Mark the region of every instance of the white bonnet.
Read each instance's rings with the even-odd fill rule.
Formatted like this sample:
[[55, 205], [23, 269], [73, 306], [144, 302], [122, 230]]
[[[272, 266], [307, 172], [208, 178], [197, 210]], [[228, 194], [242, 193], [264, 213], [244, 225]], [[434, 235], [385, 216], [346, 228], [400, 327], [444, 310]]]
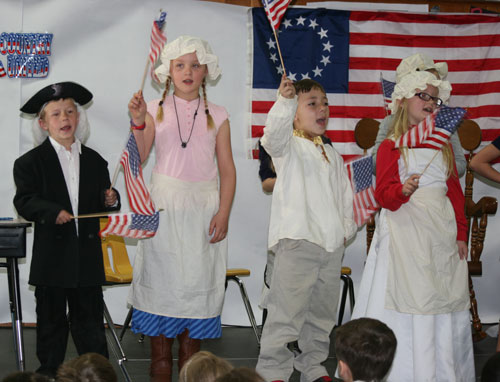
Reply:
[[170, 76], [170, 61], [186, 54], [195, 52], [200, 64], [204, 64], [207, 65], [209, 80], [216, 80], [222, 72], [218, 65], [218, 59], [207, 42], [197, 37], [184, 35], [165, 45], [162, 51], [160, 58], [162, 64], [155, 70], [156, 75], [161, 83], [165, 83], [168, 76]]
[[412, 72], [417, 71], [423, 71], [433, 69], [437, 71], [441, 80], [445, 79], [448, 73], [448, 66], [446, 62], [435, 63], [432, 59], [425, 55], [421, 53], [417, 53], [405, 58], [404, 58], [398, 66], [396, 70], [396, 82], [398, 83], [403, 77]]
[[[75, 131], [75, 137], [82, 143], [86, 142], [90, 134], [90, 128], [87, 117], [85, 109], [79, 104], [75, 102], [79, 115], [79, 121]], [[35, 146], [38, 146], [45, 141], [45, 140], [49, 135], [47, 131], [41, 128], [39, 123], [40, 115], [46, 105], [44, 105], [40, 110], [40, 114], [35, 117], [32, 121], [32, 132]]]
[[404, 76], [396, 83], [392, 97], [392, 101], [389, 105], [389, 108], [393, 114], [397, 108], [397, 102], [395, 101], [405, 98], [412, 98], [419, 90], [424, 91], [428, 85], [431, 85], [437, 87], [439, 91], [438, 97], [442, 99], [445, 104], [448, 100], [452, 89], [450, 83], [445, 80], [438, 80], [432, 73], [425, 71], [414, 71]]

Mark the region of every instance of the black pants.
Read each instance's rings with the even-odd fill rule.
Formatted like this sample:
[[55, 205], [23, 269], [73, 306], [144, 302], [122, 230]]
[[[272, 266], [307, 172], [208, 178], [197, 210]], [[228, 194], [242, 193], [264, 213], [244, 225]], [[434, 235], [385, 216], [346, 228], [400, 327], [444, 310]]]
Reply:
[[103, 321], [103, 312], [104, 306], [102, 290], [102, 286], [72, 288], [46, 287], [37, 286], [35, 290], [37, 323], [37, 337], [36, 352], [41, 365], [37, 372], [54, 377], [59, 366], [64, 361], [69, 331], [70, 331], [79, 355], [90, 352], [98, 353], [108, 357], [106, 340]]

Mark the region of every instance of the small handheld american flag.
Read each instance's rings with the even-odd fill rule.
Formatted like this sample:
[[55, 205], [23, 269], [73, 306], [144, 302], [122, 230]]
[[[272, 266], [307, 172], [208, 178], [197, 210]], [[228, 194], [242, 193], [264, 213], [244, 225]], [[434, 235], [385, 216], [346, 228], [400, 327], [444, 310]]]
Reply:
[[134, 135], [130, 133], [126, 146], [122, 154], [120, 162], [124, 170], [126, 188], [130, 206], [133, 212], [143, 215], [151, 215], [155, 213], [155, 207], [148, 190], [143, 179], [141, 162], [139, 153]]
[[154, 71], [155, 69], [155, 64], [167, 39], [165, 35], [162, 30], [165, 23], [166, 17], [167, 12], [160, 12], [158, 19], [153, 22], [152, 30], [151, 35], [151, 42], [149, 55], [150, 65], [150, 70], [151, 76], [156, 82], [160, 82], [159, 81]]
[[262, 0], [263, 5], [268, 19], [273, 29], [276, 30], [279, 28], [282, 19], [291, 1], [292, 0]]
[[447, 143], [451, 135], [455, 132], [466, 113], [466, 110], [458, 107], [452, 108], [453, 107], [442, 106], [438, 111], [428, 116], [416, 126], [412, 128], [396, 140], [395, 144], [395, 148], [405, 147], [412, 148], [424, 148], [441, 149], [443, 145]]
[[380, 81], [381, 79], [381, 84], [382, 92], [384, 100], [384, 107], [387, 115], [391, 114], [390, 113], [389, 105], [392, 101], [392, 94], [394, 90], [396, 84], [393, 82], [384, 79], [381, 74]]
[[159, 212], [156, 212], [152, 215], [144, 215], [132, 213], [112, 214], [108, 215], [108, 223], [99, 233], [101, 237], [105, 237], [109, 235], [115, 235], [139, 239], [142, 238], [148, 238], [155, 235], [159, 224]]
[[354, 219], [359, 228], [370, 218], [370, 216], [380, 208], [375, 198], [374, 193], [372, 170], [373, 165], [371, 156], [364, 156], [364, 157], [345, 163], [346, 170], [353, 189], [353, 201]]

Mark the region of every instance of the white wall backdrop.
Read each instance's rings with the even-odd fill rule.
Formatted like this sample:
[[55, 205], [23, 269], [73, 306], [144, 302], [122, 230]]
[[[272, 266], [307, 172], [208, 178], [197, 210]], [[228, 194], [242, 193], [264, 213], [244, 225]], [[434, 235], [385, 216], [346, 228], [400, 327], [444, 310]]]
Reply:
[[[127, 103], [132, 94], [140, 85], [148, 51], [151, 23], [160, 8], [168, 12], [166, 30], [169, 42], [182, 34], [197, 35], [209, 41], [219, 58], [223, 74], [216, 86], [208, 88], [208, 99], [226, 107], [230, 115], [233, 151], [237, 172], [237, 188], [230, 221], [229, 242], [229, 267], [248, 267], [253, 274], [244, 280], [259, 323], [261, 314], [258, 307], [266, 258], [267, 234], [270, 198], [261, 191], [257, 161], [248, 160], [245, 144], [248, 111], [247, 8], [199, 1], [151, 0], [140, 2], [133, 0], [2, 0], [2, 10], [0, 14], [0, 33], [54, 33], [49, 76], [45, 79], [22, 79], [0, 78], [0, 164], [0, 216], [16, 216], [11, 202], [15, 191], [12, 176], [13, 160], [32, 147], [30, 121], [20, 117], [19, 108], [35, 91], [48, 84], [68, 80], [79, 82], [90, 89], [95, 97], [87, 113], [91, 124], [91, 135], [87, 144], [96, 150], [108, 160], [111, 175], [114, 170], [126, 139], [129, 126]], [[500, 315], [498, 296], [500, 268], [499, 244], [500, 216], [490, 218], [483, 257], [483, 276], [474, 280], [480, 315], [484, 322], [497, 322]], [[31, 254], [32, 233], [30, 229], [28, 236], [28, 256], [20, 263], [20, 276], [24, 322], [35, 322], [33, 288], [27, 284]], [[229, 284], [222, 319], [224, 324], [249, 325], [236, 285]], [[365, 257], [366, 237], [364, 228], [346, 250], [344, 265], [351, 266], [356, 289], [360, 279]], [[128, 286], [117, 286], [105, 289], [105, 300], [116, 322], [122, 322], [127, 312], [126, 301]], [[10, 322], [6, 271], [2, 269], [0, 273], [0, 323]], [[476, 181], [475, 200], [484, 195], [500, 196], [499, 187]], [[146, 100], [158, 98], [161, 92], [148, 80], [144, 91]], [[121, 174], [117, 186], [121, 193], [126, 211], [127, 201]], [[149, 179], [154, 158], [152, 154], [145, 167], [145, 178]], [[131, 261], [135, 255], [136, 241], [127, 241]], [[6, 56], [0, 56], [0, 60], [7, 66]]]

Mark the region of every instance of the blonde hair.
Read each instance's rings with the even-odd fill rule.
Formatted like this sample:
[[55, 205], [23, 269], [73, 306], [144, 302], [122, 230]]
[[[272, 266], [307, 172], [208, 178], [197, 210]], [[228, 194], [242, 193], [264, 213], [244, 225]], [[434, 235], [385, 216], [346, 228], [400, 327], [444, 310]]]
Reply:
[[[387, 136], [392, 138], [396, 140], [404, 134], [410, 129], [408, 114], [408, 105], [407, 98], [403, 98], [400, 103], [398, 107], [394, 116], [392, 124], [389, 128]], [[445, 164], [447, 168], [447, 179], [454, 173], [454, 155], [449, 143], [448, 143], [442, 147], [443, 157]], [[405, 165], [407, 165], [407, 147], [400, 147], [399, 150], [404, 161]]]
[[[205, 106], [205, 112], [207, 120], [207, 129], [209, 130], [215, 128], [215, 124], [213, 119], [209, 111], [207, 99], [206, 88], [206, 79], [204, 78], [201, 86], [202, 90], [202, 94]], [[165, 85], [165, 89], [163, 93], [161, 98], [156, 116], [156, 120], [159, 122], [163, 121], [163, 104], [166, 97], [170, 89], [172, 81], [170, 76], [168, 76]]]
[[[75, 131], [75, 137], [82, 143], [86, 142], [90, 135], [90, 128], [86, 112], [86, 109], [76, 102], [71, 98], [67, 98], [72, 100], [76, 108], [79, 115], [78, 124]], [[52, 100], [43, 105], [38, 114], [32, 121], [32, 133], [35, 147], [39, 145], [45, 141], [49, 135], [47, 131], [41, 128], [39, 120], [45, 120], [45, 115], [46, 113], [45, 108]]]
[[184, 365], [180, 371], [179, 376], [179, 382], [214, 382], [219, 377], [224, 375], [233, 369], [232, 365], [227, 361], [207, 351], [199, 351], [192, 356]]

